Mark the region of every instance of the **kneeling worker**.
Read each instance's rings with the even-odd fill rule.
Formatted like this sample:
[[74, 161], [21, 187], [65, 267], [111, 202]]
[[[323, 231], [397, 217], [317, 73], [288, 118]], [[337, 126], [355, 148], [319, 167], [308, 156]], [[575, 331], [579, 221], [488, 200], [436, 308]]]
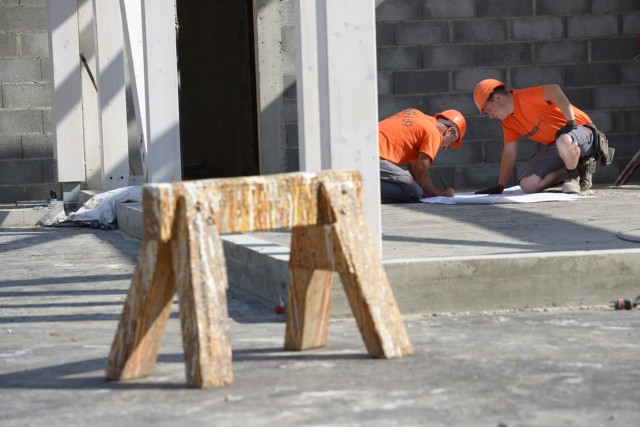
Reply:
[[[381, 195], [381, 203], [406, 203], [417, 202], [424, 197], [437, 196], [453, 197], [454, 193], [453, 187], [438, 188], [429, 177], [430, 166], [440, 149], [452, 148], [460, 149], [466, 129], [466, 121], [462, 114], [455, 110], [447, 110], [432, 117], [410, 107], [384, 120], [379, 123], [379, 144]], [[406, 165], [407, 169], [400, 167]]]
[[551, 84], [508, 91], [504, 83], [493, 79], [486, 79], [478, 82], [473, 94], [475, 103], [480, 113], [501, 121], [504, 141], [500, 165], [498, 185], [476, 192], [483, 194], [498, 194], [502, 192], [510, 176], [516, 161], [518, 139], [523, 137], [545, 145], [524, 167], [519, 178], [519, 184], [525, 193], [536, 193], [564, 181], [562, 191], [566, 193], [577, 193], [590, 190], [597, 159], [604, 165], [611, 163], [614, 150], [609, 148], [606, 136], [595, 128], [588, 115], [571, 104], [558, 85]]

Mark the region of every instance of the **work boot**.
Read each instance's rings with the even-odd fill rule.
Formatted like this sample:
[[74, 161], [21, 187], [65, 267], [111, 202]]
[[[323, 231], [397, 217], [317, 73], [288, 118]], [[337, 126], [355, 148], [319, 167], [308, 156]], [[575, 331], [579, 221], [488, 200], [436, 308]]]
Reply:
[[574, 178], [567, 178], [564, 182], [563, 186], [562, 187], [562, 192], [565, 193], [574, 194], [579, 193], [581, 189], [578, 176]]
[[592, 186], [592, 176], [596, 169], [596, 163], [595, 158], [591, 157], [585, 159], [581, 159], [578, 167], [579, 175], [579, 179], [580, 191], [584, 192], [589, 190]]

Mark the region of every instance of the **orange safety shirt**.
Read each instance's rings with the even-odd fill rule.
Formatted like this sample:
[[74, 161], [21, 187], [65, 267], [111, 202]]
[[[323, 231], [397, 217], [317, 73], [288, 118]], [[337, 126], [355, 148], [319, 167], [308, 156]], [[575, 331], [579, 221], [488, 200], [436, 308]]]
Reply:
[[379, 157], [398, 165], [406, 164], [417, 160], [421, 151], [433, 161], [441, 144], [442, 138], [436, 127], [436, 119], [423, 113], [416, 109], [410, 108], [402, 111], [380, 122], [378, 126], [379, 132]]
[[[555, 133], [566, 124], [567, 120], [558, 107], [543, 97], [543, 85], [529, 88], [512, 90], [514, 105], [514, 112], [502, 121], [504, 142], [512, 142], [523, 136], [532, 140], [546, 145], [555, 142]], [[577, 125], [581, 125], [592, 122], [588, 115], [579, 109], [572, 105]]]

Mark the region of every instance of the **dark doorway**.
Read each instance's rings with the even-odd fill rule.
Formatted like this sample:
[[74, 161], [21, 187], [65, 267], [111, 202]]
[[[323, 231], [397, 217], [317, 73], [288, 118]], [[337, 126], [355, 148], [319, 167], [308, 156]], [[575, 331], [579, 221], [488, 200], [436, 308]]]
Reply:
[[259, 163], [257, 134], [253, 16], [253, 0], [176, 0], [179, 26], [177, 46], [180, 75], [180, 109], [183, 179], [196, 179], [254, 175], [259, 174]]

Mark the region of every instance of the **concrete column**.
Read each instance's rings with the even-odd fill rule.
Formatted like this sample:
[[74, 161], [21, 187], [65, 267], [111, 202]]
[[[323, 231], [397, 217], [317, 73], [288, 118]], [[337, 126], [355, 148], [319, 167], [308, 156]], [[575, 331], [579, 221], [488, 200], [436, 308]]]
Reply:
[[[303, 86], [302, 90], [306, 92], [298, 105], [302, 139], [301, 158], [308, 167], [317, 167], [317, 163], [309, 157], [320, 155], [321, 169], [355, 169], [361, 172], [363, 180], [363, 195], [366, 220], [379, 253], [381, 252], [381, 224], [377, 121], [377, 82], [375, 24], [375, 3], [352, 0], [339, 1], [326, 0], [316, 0], [315, 12], [310, 3], [298, 4], [296, 11], [296, 23], [298, 30], [299, 50], [314, 50], [314, 37], [308, 33], [317, 30], [317, 60], [311, 51], [298, 53], [297, 79]], [[314, 86], [314, 60], [317, 61], [317, 90]], [[316, 91], [319, 116], [317, 118], [314, 107]], [[319, 148], [316, 140], [318, 119], [319, 123]]]

